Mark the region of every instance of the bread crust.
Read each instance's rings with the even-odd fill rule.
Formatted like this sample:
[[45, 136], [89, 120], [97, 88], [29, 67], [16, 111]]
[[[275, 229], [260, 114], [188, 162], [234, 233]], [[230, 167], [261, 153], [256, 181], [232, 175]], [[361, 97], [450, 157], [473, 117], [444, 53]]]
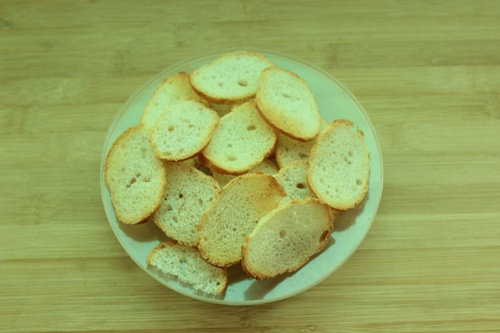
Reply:
[[[192, 166], [181, 163], [173, 162], [165, 162], [167, 173], [167, 181], [169, 185], [165, 190], [164, 198], [159, 208], [153, 215], [151, 219], [167, 236], [183, 245], [195, 247], [197, 239], [197, 227], [204, 212], [210, 204], [209, 198], [214, 198], [220, 190], [219, 185], [215, 179]], [[184, 186], [189, 180], [191, 187], [196, 188], [196, 192]]]
[[[262, 280], [268, 278], [272, 278], [278, 275], [286, 273], [293, 273], [305, 265], [310, 259], [314, 255], [322, 251], [328, 243], [334, 228], [334, 217], [329, 206], [320, 202], [317, 198], [307, 198], [303, 199], [296, 199], [279, 206], [278, 208], [270, 212], [260, 220], [258, 225], [250, 235], [246, 238], [242, 247], [242, 269], [251, 277], [258, 280]], [[304, 249], [303, 253], [293, 252], [293, 255], [280, 245], [275, 247], [271, 246], [268, 252], [263, 253], [264, 261], [270, 257], [284, 255], [289, 255], [294, 256], [292, 261], [297, 261], [288, 267], [272, 268], [273, 272], [268, 271], [263, 267], [258, 267], [259, 263], [251, 262], [250, 255], [252, 250], [250, 246], [253, 241], [263, 233], [266, 232], [270, 235], [267, 241], [270, 242], [274, 241], [279, 242], [280, 237], [272, 237], [276, 230], [271, 225], [275, 225], [283, 224], [283, 227], [291, 224], [291, 221], [281, 222], [282, 214], [286, 214], [287, 211], [294, 209], [294, 206], [311, 204], [316, 206], [326, 218], [326, 221], [319, 221], [326, 225], [321, 225], [321, 233], [315, 230], [310, 230], [314, 237], [319, 237], [319, 242], [314, 249]], [[305, 235], [300, 233], [305, 231], [300, 231], [287, 229], [286, 234], [296, 235], [300, 239], [301, 237], [308, 238], [309, 235]], [[318, 222], [316, 215], [310, 222]]]
[[[220, 267], [227, 267], [237, 263], [241, 260], [241, 246], [245, 238], [255, 226], [259, 218], [278, 206], [279, 202], [286, 194], [283, 188], [273, 176], [261, 173], [252, 173], [237, 177], [232, 180], [220, 191], [203, 216], [198, 227], [198, 236], [197, 247], [201, 255], [207, 262]], [[212, 234], [217, 228], [217, 235]], [[216, 236], [221, 239], [216, 240]]]
[[110, 165], [111, 159], [115, 152], [122, 143], [126, 139], [135, 132], [143, 130], [143, 125], [141, 124], [127, 129], [117, 138], [108, 152], [106, 158], [104, 167], [105, 181], [110, 193], [111, 198], [116, 216], [119, 221], [125, 224], [137, 224], [146, 220], [156, 212], [160, 206], [163, 192], [164, 192], [167, 185], [166, 172], [162, 162], [158, 161], [162, 172], [160, 177], [161, 187], [161, 191], [158, 192], [159, 195], [156, 200], [148, 205], [151, 208], [147, 208], [137, 217], [132, 219], [124, 215], [121, 211], [117, 209], [116, 201], [115, 190], [111, 183], [110, 176], [110, 168], [114, 167]]
[[[152, 249], [148, 255], [146, 262], [148, 266], [153, 266], [153, 261], [156, 254], [161, 251], [165, 249], [172, 249], [173, 252], [178, 248], [184, 246], [172, 240], [164, 241], [159, 244]], [[227, 286], [228, 282], [228, 273], [226, 269], [217, 267], [218, 272], [219, 276], [218, 279], [219, 284], [217, 289], [214, 294], [220, 294], [224, 292]], [[190, 284], [193, 283], [180, 276], [171, 272], [161, 270], [160, 268], [156, 268], [162, 272], [181, 280], [181, 283], [186, 284]], [[189, 251], [195, 251], [197, 250], [187, 247], [185, 248]], [[201, 289], [197, 291], [202, 292]], [[196, 252], [197, 255], [200, 254]]]
[[197, 81], [198, 75], [209, 68], [215, 67], [226, 60], [236, 56], [242, 56], [255, 58], [269, 65], [265, 68], [276, 66], [275, 64], [260, 54], [249, 51], [236, 51], [227, 53], [220, 56], [210, 63], [203, 66], [192, 72], [190, 79], [191, 85], [197, 93], [211, 103], [224, 104], [242, 103], [254, 97], [256, 90], [249, 93], [245, 93], [241, 95], [227, 96], [216, 95], [215, 91], [209, 91], [199, 83]]
[[366, 179], [362, 179], [364, 186], [359, 192], [359, 194], [355, 200], [340, 202], [335, 202], [325, 193], [320, 189], [318, 184], [314, 181], [314, 173], [317, 171], [313, 164], [319, 149], [324, 143], [328, 137], [335, 129], [341, 126], [356, 127], [352, 121], [345, 119], [338, 119], [331, 123], [329, 127], [322, 132], [318, 138], [317, 142], [311, 150], [311, 155], [309, 161], [309, 170], [307, 176], [308, 183], [312, 191], [321, 201], [326, 203], [336, 210], [345, 211], [353, 208], [361, 202], [367, 193], [369, 186], [369, 175], [370, 171], [369, 152], [366, 147], [364, 139], [364, 133], [358, 128], [356, 128], [356, 132], [363, 144], [364, 154], [366, 154], [367, 163], [364, 167], [366, 171]]
[[[219, 117], [217, 113], [211, 109], [207, 107], [202, 103], [195, 101], [186, 101], [177, 104], [170, 109], [163, 112], [158, 119], [157, 123], [152, 130], [152, 134], [150, 137], [150, 143], [157, 158], [169, 161], [182, 161], [193, 157], [203, 150], [210, 142], [213, 132], [217, 128], [219, 121]], [[179, 135], [170, 135], [170, 133], [165, 126], [160, 126], [165, 117], [169, 117], [173, 113], [180, 112], [178, 108], [183, 108], [187, 107], [187, 105], [192, 109], [181, 110], [185, 112], [195, 112], [199, 118], [201, 113], [205, 113], [211, 117], [208, 129], [205, 131], [204, 136], [196, 136], [197, 141], [196, 145], [191, 145], [190, 150], [186, 152], [180, 153], [165, 152], [156, 140], [164, 139], [165, 136], [172, 138]], [[196, 116], [192, 115], [195, 125], [189, 125], [194, 127], [208, 125], [204, 124], [196, 123]], [[180, 124], [171, 120], [170, 124], [176, 127]], [[190, 136], [194, 136], [191, 132]], [[195, 108], [202, 108], [200, 109], [193, 109]], [[179, 140], [182, 138], [176, 138]]]
[[[267, 68], [263, 71], [256, 94], [255, 99], [256, 107], [263, 118], [269, 125], [279, 132], [291, 138], [301, 141], [309, 141], [314, 139], [319, 133], [321, 129], [320, 119], [321, 118], [317, 104], [316, 98], [306, 81], [295, 73], [276, 66], [277, 67]], [[318, 118], [312, 121], [318, 122], [314, 131], [305, 133], [303, 130], [303, 124], [301, 123], [290, 124], [290, 120], [295, 120], [291, 118], [284, 116], [281, 111], [275, 109], [264, 101], [263, 95], [268, 87], [265, 83], [267, 79], [266, 74], [271, 71], [279, 71], [288, 74], [292, 79], [300, 82], [303, 92], [306, 93], [313, 103], [312, 105], [313, 109], [309, 110], [311, 116]]]
[[[190, 74], [186, 72], [179, 72], [169, 77], [164, 79], [158, 88], [153, 93], [151, 98], [146, 105], [143, 111], [139, 122], [144, 125], [145, 130], [151, 131], [158, 118], [165, 109], [181, 101], [192, 100], [199, 102], [208, 107], [209, 103], [200, 96], [192, 87], [190, 83]], [[167, 100], [167, 106], [162, 105], [161, 109], [153, 103], [158, 103], [158, 98], [164, 102]], [[177, 92], [175, 99], [172, 99], [171, 93]], [[171, 98], [166, 100], [165, 97], [160, 95], [165, 95]]]
[[[277, 133], [270, 127], [267, 124], [258, 113], [254, 101], [249, 101], [236, 108], [243, 108], [239, 111], [234, 110], [219, 121], [220, 127], [214, 131], [211, 142], [201, 153], [205, 160], [209, 161], [210, 168], [220, 173], [235, 175], [240, 175], [245, 173], [260, 163], [274, 152], [277, 140]], [[234, 127], [234, 123], [243, 119], [246, 120], [253, 117], [257, 121], [257, 125], [254, 124], [254, 130], [256, 127], [261, 138], [266, 138], [265, 146], [266, 150], [258, 149], [255, 158], [249, 162], [239, 165], [229, 162], [223, 158], [221, 152], [226, 150], [225, 146], [228, 142], [236, 146], [227, 151], [234, 151], [238, 146], [240, 148], [252, 146], [247, 142], [243, 147], [241, 143], [235, 145], [235, 142], [243, 141], [243, 137], [257, 138], [255, 133], [250, 136], [249, 132], [240, 127]], [[241, 153], [241, 150], [234, 153], [235, 158], [240, 157], [247, 159], [251, 155]], [[252, 148], [260, 148], [254, 144]], [[227, 140], [221, 141], [224, 136]], [[227, 125], [224, 129], [224, 123]], [[234, 140], [233, 142], [228, 140]]]

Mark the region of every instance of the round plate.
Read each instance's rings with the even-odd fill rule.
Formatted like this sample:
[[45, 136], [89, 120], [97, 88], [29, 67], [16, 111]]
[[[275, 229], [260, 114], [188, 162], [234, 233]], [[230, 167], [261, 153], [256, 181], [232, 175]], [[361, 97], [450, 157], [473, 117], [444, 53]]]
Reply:
[[370, 229], [378, 208], [382, 193], [383, 179], [383, 167], [381, 151], [375, 130], [363, 108], [351, 93], [329, 74], [324, 71], [302, 61], [291, 57], [268, 52], [257, 51], [278, 65], [296, 73], [308, 83], [317, 99], [320, 112], [328, 122], [341, 118], [350, 120], [363, 131], [370, 156], [370, 186], [364, 201], [355, 208], [342, 214], [335, 222], [335, 229], [326, 248], [295, 273], [282, 275], [272, 279], [260, 281], [249, 279], [238, 264], [228, 268], [229, 280], [226, 292], [222, 295], [215, 297], [198, 294], [188, 287], [182, 285], [174, 279], [161, 275], [146, 265], [146, 259], [149, 253], [158, 243], [168, 238], [152, 223], [144, 223], [136, 225], [125, 225], [117, 221], [103, 175], [103, 168], [106, 154], [117, 137], [129, 127], [139, 124], [142, 112], [147, 102], [162, 80], [180, 71], [190, 72], [216, 58], [219, 54], [190, 59], [171, 67], [159, 74], [148, 82], [131, 97], [122, 108], [109, 128], [102, 152], [100, 182], [102, 199], [106, 215], [113, 231], [124, 249], [139, 267], [162, 284], [181, 294], [203, 301], [233, 305], [246, 305], [264, 303], [280, 300], [295, 295], [308, 289], [322, 281], [340, 267], [356, 250]]

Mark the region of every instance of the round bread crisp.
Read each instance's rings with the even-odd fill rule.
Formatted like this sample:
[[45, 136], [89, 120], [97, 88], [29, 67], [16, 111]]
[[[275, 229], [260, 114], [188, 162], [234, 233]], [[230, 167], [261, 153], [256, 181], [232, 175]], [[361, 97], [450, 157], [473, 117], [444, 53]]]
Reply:
[[163, 193], [167, 182], [163, 163], [157, 159], [150, 145], [148, 132], [144, 131], [142, 124], [127, 130], [115, 141], [107, 155], [104, 170], [105, 181], [109, 190], [114, 209], [118, 220], [127, 224], [135, 224], [143, 221], [153, 214], [160, 205]]
[[226, 269], [220, 268], [209, 264], [202, 258], [196, 249], [176, 243], [172, 241], [167, 241], [159, 244], [150, 252], [147, 258], [147, 263], [150, 267], [154, 267], [158, 271], [169, 276], [177, 278], [182, 283], [191, 287], [195, 290], [202, 293], [210, 295], [216, 295], [222, 293], [226, 288], [228, 281], [228, 275]]
[[273, 63], [261, 55], [257, 53], [245, 51], [238, 51], [225, 54], [219, 57], [212, 62], [197, 69], [191, 75], [191, 83], [193, 88], [201, 95], [211, 102], [224, 104], [235, 103], [239, 103], [251, 98], [255, 95], [261, 73], [266, 68], [274, 65]]
[[320, 130], [320, 120], [321, 118], [316, 100], [310, 88], [306, 82], [296, 74], [282, 68], [275, 67], [265, 69], [262, 73], [255, 99], [257, 107], [265, 119], [274, 127], [286, 135], [302, 141], [307, 141], [311, 140], [317, 136]]
[[209, 143], [202, 153], [215, 168], [225, 173], [240, 174], [246, 172], [259, 163], [272, 152], [276, 141], [276, 133], [261, 117], [255, 107], [253, 100], [234, 107], [230, 113], [221, 118], [218, 126], [215, 130]]
[[328, 242], [333, 228], [333, 218], [330, 207], [315, 198], [293, 200], [282, 205], [261, 218], [256, 227], [245, 240], [242, 249], [242, 267], [252, 277], [258, 279], [271, 278], [287, 272], [294, 272], [308, 262], [310, 257], [322, 250]]
[[194, 101], [185, 101], [176, 104], [167, 109], [159, 118], [153, 129], [151, 137], [151, 144], [155, 153], [158, 158], [171, 161], [178, 161], [187, 159], [194, 156], [204, 148], [209, 142], [213, 132], [219, 122], [219, 118], [216, 112], [210, 109], [201, 103]]
[[182, 163], [172, 162], [165, 163], [168, 183], [163, 198], [162, 204], [152, 217], [153, 222], [171, 238], [182, 244], [194, 247], [196, 246], [198, 230], [197, 228], [202, 216], [220, 189], [216, 181], [211, 177], [205, 174], [194, 167]]
[[241, 260], [241, 247], [247, 235], [251, 233], [260, 218], [276, 207], [285, 194], [283, 189], [273, 176], [265, 174], [256, 173], [239, 176], [228, 183], [219, 193], [203, 216], [199, 226], [198, 240], [197, 247], [203, 258], [213, 265], [224, 267], [237, 263]]
[[190, 83], [190, 74], [183, 72], [179, 72], [164, 80], [161, 84], [155, 91], [146, 106], [141, 117], [141, 122], [146, 130], [151, 132], [161, 114], [173, 105], [182, 101], [193, 100], [200, 102], [204, 102], [204, 99], [194, 91]]
[[364, 134], [349, 120], [340, 119], [335, 121], [321, 133], [316, 144], [312, 149], [309, 161], [308, 182], [312, 190], [318, 198], [332, 207], [339, 210], [348, 210], [359, 204], [364, 197], [368, 189], [370, 165], [369, 154], [364, 139]]

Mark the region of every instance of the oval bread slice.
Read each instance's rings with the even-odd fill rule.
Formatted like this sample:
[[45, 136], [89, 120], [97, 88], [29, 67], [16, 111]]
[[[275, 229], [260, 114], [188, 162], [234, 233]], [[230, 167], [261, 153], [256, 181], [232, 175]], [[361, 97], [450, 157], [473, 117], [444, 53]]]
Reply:
[[209, 295], [216, 295], [221, 293], [225, 290], [228, 280], [227, 270], [209, 264], [201, 257], [196, 249], [176, 243], [171, 241], [161, 243], [151, 250], [147, 258], [147, 265], [168, 276], [177, 278], [182, 284], [190, 286], [197, 291]]
[[282, 68], [276, 67], [264, 69], [261, 76], [255, 100], [258, 109], [266, 120], [274, 127], [286, 135], [299, 140], [304, 141], [312, 140], [320, 132], [320, 120], [321, 118], [316, 100], [310, 88], [306, 82], [296, 74]]
[[237, 263], [241, 260], [241, 247], [247, 235], [251, 233], [260, 218], [273, 209], [277, 207], [280, 201], [285, 195], [284, 190], [273, 176], [265, 174], [246, 174], [237, 177], [228, 183], [217, 196], [203, 216], [199, 226], [198, 240], [197, 247], [203, 258], [213, 265], [224, 267]]
[[107, 156], [104, 169], [105, 181], [109, 190], [114, 209], [118, 220], [127, 224], [135, 224], [143, 221], [153, 214], [158, 208], [167, 182], [163, 163], [157, 159], [150, 145], [148, 132], [144, 131], [142, 124], [131, 128], [121, 134], [113, 144]]
[[272, 152], [276, 141], [276, 133], [261, 117], [255, 107], [253, 100], [235, 107], [230, 113], [221, 118], [219, 124], [215, 130], [209, 143], [202, 153], [214, 167], [225, 173], [240, 174], [246, 172], [259, 163]]
[[369, 156], [362, 131], [356, 128], [352, 122], [348, 120], [341, 119], [335, 121], [325, 130], [321, 134], [311, 152], [311, 156], [309, 161], [308, 182], [312, 190], [318, 198], [332, 207], [339, 210], [348, 210], [359, 204], [364, 197], [368, 189], [370, 165]]
[[185, 72], [179, 72], [164, 80], [161, 84], [155, 91], [146, 106], [141, 117], [141, 122], [144, 126], [145, 130], [151, 131], [156, 124], [157, 120], [162, 113], [173, 105], [179, 102], [189, 100], [194, 100], [202, 103], [205, 100], [194, 91], [190, 83], [190, 74]]
[[226, 104], [238, 102], [242, 102], [253, 97], [256, 92], [262, 71], [266, 68], [274, 65], [273, 63], [261, 55], [257, 53], [245, 51], [237, 51], [222, 55], [209, 64], [205, 65], [194, 71], [191, 75], [191, 83], [194, 89], [201, 95], [211, 102]]
[[202, 216], [220, 189], [216, 181], [211, 177], [205, 174], [194, 167], [182, 163], [170, 162], [165, 163], [167, 176], [167, 185], [160, 208], [155, 213], [152, 218], [153, 222], [169, 237], [177, 241], [182, 244], [194, 247], [197, 241], [198, 225]]
[[185, 101], [176, 104], [167, 109], [159, 118], [153, 129], [151, 137], [151, 144], [155, 153], [158, 158], [171, 161], [178, 161], [191, 158], [203, 149], [208, 144], [219, 121], [217, 113], [201, 103], [194, 101]]
[[250, 235], [246, 238], [242, 247], [242, 266], [248, 275], [259, 280], [276, 276], [288, 272], [293, 272], [297, 270], [309, 261], [310, 257], [322, 250], [328, 242], [333, 228], [333, 218], [330, 207], [314, 198], [292, 200], [291, 201], [270, 212], [261, 219]]

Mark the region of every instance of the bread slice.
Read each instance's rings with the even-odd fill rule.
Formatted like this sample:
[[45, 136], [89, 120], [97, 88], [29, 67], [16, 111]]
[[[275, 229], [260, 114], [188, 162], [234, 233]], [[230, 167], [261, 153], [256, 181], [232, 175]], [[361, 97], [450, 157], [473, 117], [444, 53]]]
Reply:
[[[256, 172], [260, 172], [265, 173], [271, 175], [275, 175], [279, 170], [275, 163], [269, 159], [265, 159], [247, 172], [251, 173]], [[224, 187], [228, 183], [237, 176], [235, 175], [218, 172], [220, 171], [214, 168], [210, 170], [213, 176], [213, 177], [218, 183], [220, 187]]]
[[215, 266], [226, 267], [238, 263], [241, 259], [241, 247], [247, 235], [251, 233], [260, 218], [273, 209], [277, 207], [280, 201], [285, 195], [284, 190], [274, 177], [266, 174], [245, 174], [230, 181], [221, 191], [203, 216], [199, 226], [198, 240], [197, 247], [203, 258]]
[[256, 109], [253, 100], [236, 107], [228, 114], [221, 118], [218, 126], [214, 132], [211, 141], [202, 153], [214, 167], [225, 173], [240, 174], [246, 172], [259, 163], [272, 152], [276, 141], [276, 133], [261, 117]]
[[[308, 141], [302, 141], [294, 139], [288, 136], [281, 133], [278, 133], [276, 148], [276, 160], [280, 168], [282, 168], [294, 161], [307, 161], [309, 158], [311, 150], [317, 140], [317, 137], [312, 140]], [[325, 129], [329, 125], [327, 121], [322, 118], [320, 119], [321, 126], [321, 130]]]
[[291, 201], [270, 212], [261, 219], [255, 228], [245, 240], [242, 249], [242, 266], [249, 276], [259, 279], [271, 278], [283, 273], [296, 271], [309, 261], [310, 257], [322, 250], [328, 242], [333, 228], [333, 219], [330, 207], [315, 198], [292, 200]]
[[255, 99], [258, 109], [266, 120], [274, 127], [286, 135], [299, 140], [304, 141], [312, 140], [320, 132], [320, 115], [316, 99], [307, 83], [296, 74], [282, 68], [275, 67], [265, 69], [262, 73]]
[[256, 92], [260, 76], [263, 70], [274, 65], [273, 63], [261, 55], [257, 53], [245, 51], [237, 51], [235, 52], [227, 53], [219, 57], [212, 62], [197, 69], [191, 75], [191, 83], [194, 89], [201, 95], [211, 102], [223, 104], [240, 103], [253, 97]]
[[127, 130], [119, 136], [110, 149], [106, 158], [104, 170], [105, 181], [108, 187], [117, 219], [125, 224], [135, 224], [143, 221], [153, 214], [158, 208], [167, 182], [163, 163], [157, 159], [149, 143], [149, 136], [141, 124]]
[[312, 198], [315, 197], [310, 188], [307, 182], [308, 162], [306, 161], [294, 161], [289, 164], [285, 167], [280, 169], [277, 175], [274, 175], [278, 181], [283, 187], [287, 195], [281, 202], [281, 204], [296, 199]]
[[185, 101], [176, 104], [167, 109], [158, 119], [156, 124], [153, 129], [151, 137], [151, 144], [157, 157], [161, 159], [173, 161], [178, 161], [190, 158], [197, 154], [208, 144], [219, 121], [217, 113], [201, 103], [194, 101]]
[[334, 208], [340, 210], [348, 210], [360, 203], [368, 189], [370, 165], [369, 155], [362, 131], [356, 128], [352, 122], [348, 120], [341, 119], [335, 121], [325, 130], [321, 134], [311, 152], [311, 156], [309, 161], [308, 182], [313, 192], [320, 199]]
[[209, 295], [214, 295], [221, 294], [226, 288], [228, 281], [228, 275], [226, 270], [209, 264], [201, 257], [196, 249], [176, 243], [172, 241], [167, 241], [161, 243], [151, 250], [147, 258], [147, 265], [168, 276], [176, 278], [183, 284], [191, 287], [198, 292]]
[[148, 102], [144, 110], [141, 118], [141, 122], [144, 126], [145, 130], [151, 131], [155, 125], [159, 116], [167, 109], [178, 102], [188, 100], [194, 100], [200, 102], [204, 102], [204, 99], [193, 90], [190, 81], [190, 74], [185, 72], [181, 72], [171, 76], [163, 81], [160, 86], [156, 89], [151, 98]]
[[171, 162], [166, 162], [167, 180], [168, 184], [166, 188], [161, 206], [155, 213], [152, 218], [153, 222], [169, 237], [187, 246], [196, 246], [198, 230], [198, 225], [205, 211], [220, 190], [219, 186], [214, 179], [193, 167], [183, 163]]

